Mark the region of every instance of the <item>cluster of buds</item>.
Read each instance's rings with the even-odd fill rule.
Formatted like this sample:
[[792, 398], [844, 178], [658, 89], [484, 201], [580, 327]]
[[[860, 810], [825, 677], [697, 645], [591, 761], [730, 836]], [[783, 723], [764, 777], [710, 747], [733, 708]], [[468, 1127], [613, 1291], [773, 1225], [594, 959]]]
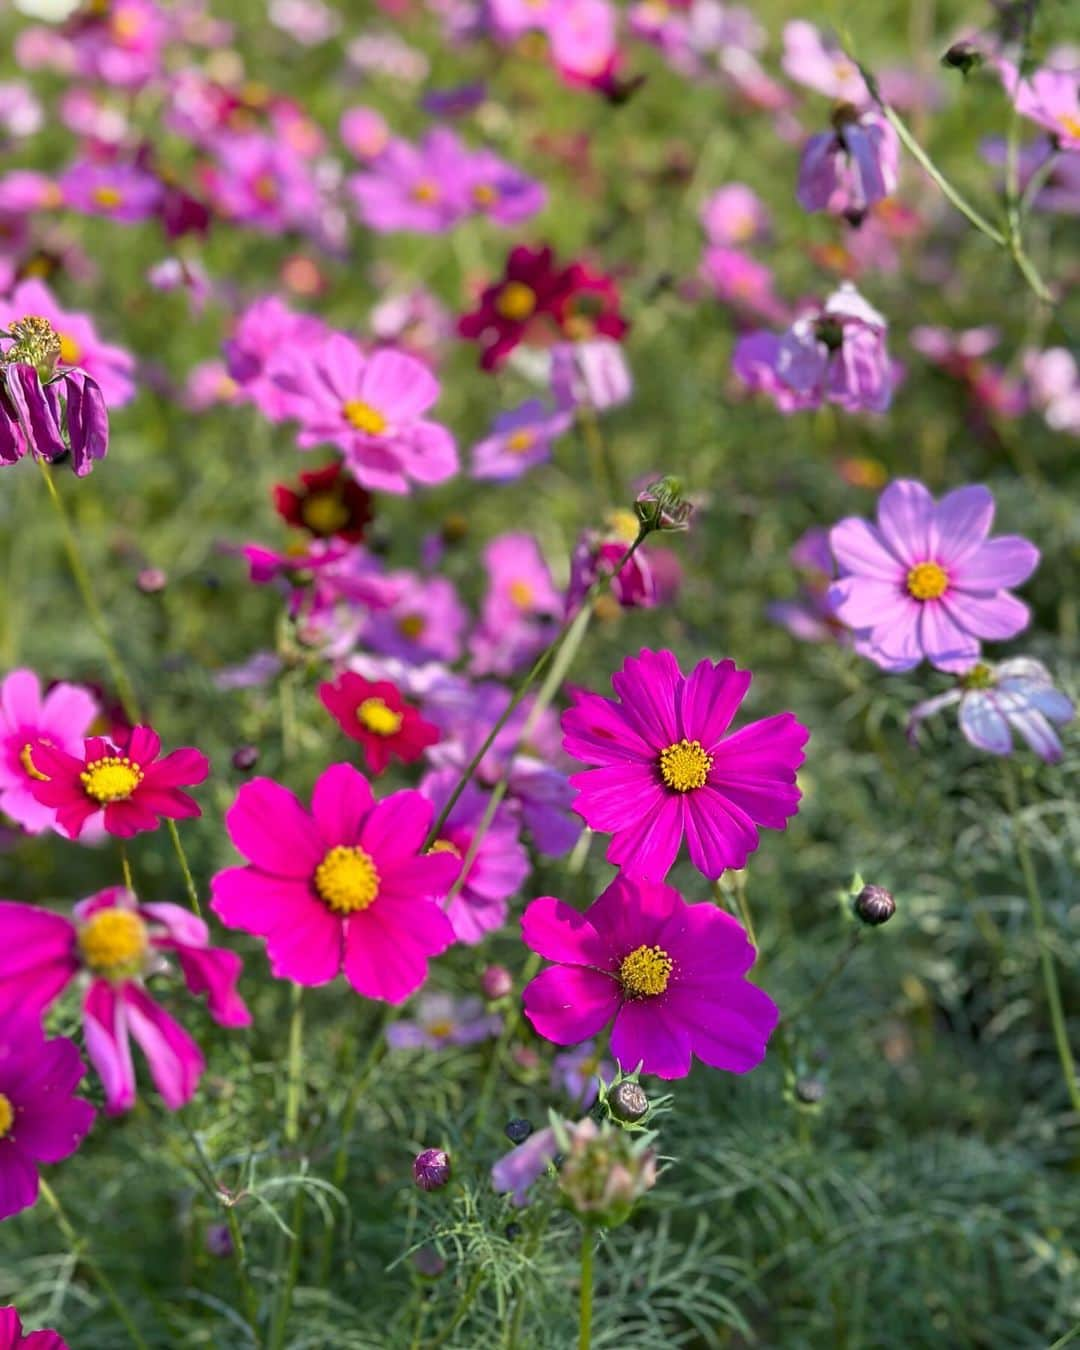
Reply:
[[684, 496], [681, 480], [668, 475], [644, 488], [635, 498], [635, 512], [644, 532], [687, 530], [694, 509], [692, 503]]
[[563, 1158], [559, 1174], [559, 1187], [563, 1204], [588, 1226], [616, 1227], [628, 1218], [638, 1200], [655, 1185], [657, 1174], [657, 1156], [652, 1133], [633, 1134], [607, 1121], [598, 1126], [591, 1118], [575, 1124], [563, 1123], [555, 1129]]
[[10, 343], [0, 354], [0, 464], [13, 464], [31, 450], [41, 459], [52, 463], [70, 451], [75, 474], [82, 476], [90, 472], [94, 460], [105, 457], [108, 446], [108, 417], [98, 384], [79, 368], [56, 369], [61, 355], [61, 340], [47, 319], [30, 315], [12, 323], [9, 331], [0, 331], [0, 340]]
[[593, 1113], [596, 1119], [610, 1121], [622, 1129], [640, 1133], [649, 1129], [656, 1116], [670, 1109], [671, 1094], [650, 1100], [638, 1080], [638, 1069], [626, 1076], [621, 1071], [609, 1083], [599, 1079], [599, 1091]]

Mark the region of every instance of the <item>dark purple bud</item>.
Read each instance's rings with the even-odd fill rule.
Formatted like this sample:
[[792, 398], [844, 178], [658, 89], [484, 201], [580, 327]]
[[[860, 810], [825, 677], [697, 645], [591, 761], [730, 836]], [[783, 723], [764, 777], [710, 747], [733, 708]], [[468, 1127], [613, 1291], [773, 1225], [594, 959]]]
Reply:
[[524, 1118], [513, 1118], [504, 1126], [504, 1132], [509, 1140], [516, 1145], [521, 1143], [531, 1135], [534, 1128], [532, 1122]]
[[513, 989], [513, 980], [509, 971], [504, 967], [496, 965], [486, 967], [482, 974], [480, 982], [482, 991], [485, 997], [490, 1000], [498, 999], [509, 995]]
[[896, 904], [891, 892], [882, 887], [874, 885], [865, 885], [853, 901], [853, 910], [857, 917], [867, 926], [878, 926], [887, 922], [895, 914]]
[[647, 1095], [637, 1082], [622, 1081], [608, 1092], [606, 1099], [611, 1115], [618, 1121], [629, 1124], [635, 1124], [643, 1119], [649, 1112], [649, 1103]]
[[973, 42], [962, 40], [953, 44], [944, 54], [941, 59], [941, 64], [947, 68], [958, 70], [965, 76], [982, 64], [984, 59], [983, 54]]
[[451, 1174], [450, 1156], [443, 1150], [433, 1148], [424, 1150], [415, 1157], [413, 1164], [413, 1173], [416, 1184], [425, 1191], [434, 1191], [442, 1188], [449, 1182]]
[[259, 757], [259, 751], [257, 747], [249, 744], [238, 747], [232, 754], [231, 761], [234, 768], [242, 772], [250, 771], [257, 764]]
[[213, 1256], [224, 1258], [233, 1255], [233, 1243], [229, 1227], [225, 1224], [212, 1224], [207, 1227], [205, 1234], [205, 1242], [206, 1250]]
[[507, 1239], [511, 1241], [516, 1240], [522, 1233], [522, 1227], [519, 1223], [511, 1222], [505, 1226], [504, 1232]]

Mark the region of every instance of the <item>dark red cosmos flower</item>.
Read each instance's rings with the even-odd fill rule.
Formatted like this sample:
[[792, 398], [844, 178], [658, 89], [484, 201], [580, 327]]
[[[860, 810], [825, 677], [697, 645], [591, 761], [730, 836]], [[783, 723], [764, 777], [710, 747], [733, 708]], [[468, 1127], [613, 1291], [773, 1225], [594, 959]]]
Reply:
[[193, 748], [178, 749], [158, 760], [161, 740], [149, 726], [137, 726], [119, 743], [97, 736], [86, 739], [81, 759], [44, 743], [34, 748], [34, 766], [41, 778], [31, 786], [35, 799], [57, 810], [57, 826], [71, 838], [78, 838], [88, 818], [102, 815], [105, 831], [121, 839], [158, 828], [161, 818], [180, 819], [200, 816], [198, 803], [179, 788], [203, 782], [211, 767], [205, 755]]
[[319, 688], [320, 699], [347, 736], [362, 745], [369, 770], [375, 775], [383, 772], [394, 755], [406, 764], [417, 760], [425, 749], [439, 741], [439, 729], [423, 719], [418, 710], [406, 702], [397, 688], [389, 681], [369, 681], [354, 672], [345, 672], [334, 682], [323, 683]]
[[481, 367], [488, 370], [497, 368], [521, 341], [544, 343], [556, 340], [561, 336], [576, 340], [600, 333], [619, 339], [629, 327], [618, 311], [619, 297], [614, 281], [578, 262], [557, 269], [550, 247], [535, 249], [519, 245], [510, 252], [502, 279], [483, 290], [476, 309], [458, 319], [458, 334], [482, 343]]
[[273, 489], [274, 510], [289, 524], [307, 531], [317, 539], [336, 538], [355, 543], [362, 539], [373, 514], [371, 494], [344, 472], [340, 460], [319, 469], [301, 473], [296, 485], [276, 484]]

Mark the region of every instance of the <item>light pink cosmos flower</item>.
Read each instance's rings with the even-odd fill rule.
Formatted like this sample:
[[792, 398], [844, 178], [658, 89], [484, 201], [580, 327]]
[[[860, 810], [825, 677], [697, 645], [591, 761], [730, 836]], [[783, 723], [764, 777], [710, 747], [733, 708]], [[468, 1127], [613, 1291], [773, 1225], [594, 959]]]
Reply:
[[806, 20], [793, 20], [786, 24], [783, 31], [784, 49], [781, 64], [789, 78], [832, 99], [852, 104], [857, 108], [866, 108], [871, 102], [869, 91], [858, 69], [835, 41], [825, 37], [816, 26]]
[[312, 351], [293, 350], [289, 364], [276, 368], [272, 378], [291, 399], [289, 415], [300, 422], [298, 442], [303, 449], [329, 443], [340, 447], [352, 475], [366, 488], [407, 494], [412, 483], [430, 485], [444, 481], [457, 473], [458, 461], [454, 438], [445, 426], [422, 417], [440, 395], [439, 381], [421, 360], [398, 351], [380, 349], [368, 357], [353, 340], [334, 332]]
[[701, 265], [701, 273], [718, 299], [738, 312], [772, 322], [785, 322], [790, 312], [775, 294], [771, 269], [738, 249], [726, 246], [715, 245], [705, 248]]
[[1062, 70], [1046, 67], [1035, 70], [1030, 76], [1020, 79], [1018, 69], [1010, 62], [1001, 59], [997, 64], [1007, 91], [1013, 98], [1017, 112], [1041, 126], [1053, 135], [1063, 151], [1080, 151], [1080, 69]]
[[808, 732], [789, 711], [754, 722], [728, 735], [729, 726], [750, 687], [751, 673], [737, 670], [732, 661], [702, 661], [685, 677], [672, 652], [643, 650], [612, 677], [615, 701], [584, 690], [572, 690], [573, 704], [562, 716], [565, 752], [593, 767], [569, 779], [578, 792], [574, 808], [592, 829], [613, 834], [606, 858], [630, 875], [660, 882], [674, 864], [685, 835], [692, 863], [709, 879], [717, 879], [726, 868], [742, 868], [759, 843], [759, 827], [782, 830], [797, 810], [801, 794], [795, 784]]
[[461, 177], [465, 162], [463, 147], [457, 136], [448, 128], [431, 129], [417, 146], [400, 139], [392, 139], [364, 172], [352, 176], [346, 184], [361, 221], [370, 228], [379, 232], [409, 231], [419, 233], [442, 233], [450, 229], [468, 213], [468, 206], [462, 191]]
[[42, 107], [27, 84], [19, 82], [2, 82], [0, 86], [0, 133], [6, 142], [21, 140], [34, 134], [42, 127], [44, 118]]
[[609, 0], [562, 0], [550, 12], [546, 27], [553, 62], [561, 75], [574, 82], [594, 83], [613, 69], [617, 55], [616, 10]]
[[1024, 370], [1033, 404], [1042, 412], [1048, 426], [1053, 430], [1080, 436], [1080, 368], [1074, 355], [1064, 346], [1038, 351], [1027, 351], [1024, 356]]
[[114, 409], [131, 401], [135, 392], [133, 355], [125, 349], [105, 342], [99, 337], [92, 319], [86, 314], [66, 311], [59, 305], [48, 286], [40, 279], [32, 278], [19, 283], [7, 298], [0, 298], [0, 328], [9, 329], [12, 323], [31, 315], [46, 319], [52, 325], [60, 341], [59, 369], [79, 367], [97, 383], [107, 406]]
[[756, 193], [744, 183], [732, 182], [715, 191], [702, 203], [699, 213], [700, 220], [710, 242], [717, 245], [738, 245], [752, 242], [766, 235], [770, 229], [770, 219], [766, 208]]
[[504, 1016], [497, 1012], [487, 1012], [483, 1001], [477, 997], [456, 998], [444, 993], [424, 993], [418, 997], [413, 1018], [396, 1020], [386, 1030], [386, 1041], [393, 1050], [423, 1049], [435, 1052], [451, 1046], [471, 1045], [498, 1036], [504, 1024]]
[[50, 176], [29, 169], [15, 169], [0, 177], [0, 211], [17, 216], [57, 209], [64, 205], [64, 196], [60, 185]]
[[574, 412], [582, 407], [601, 412], [628, 402], [633, 394], [633, 378], [622, 343], [606, 337], [597, 337], [581, 341], [556, 343], [550, 350], [550, 386], [558, 409]]
[[132, 1109], [137, 1095], [129, 1038], [134, 1037], [146, 1056], [154, 1083], [168, 1108], [176, 1110], [192, 1098], [204, 1067], [203, 1055], [190, 1035], [150, 996], [144, 979], [168, 967], [168, 958], [175, 958], [189, 992], [206, 995], [209, 1013], [221, 1026], [248, 1026], [251, 1016], [235, 988], [242, 962], [236, 954], [210, 945], [207, 925], [188, 910], [168, 902], [141, 904], [124, 886], [105, 889], [76, 905], [71, 918], [31, 905], [0, 901], [0, 1014], [15, 1009], [40, 1017], [75, 980], [84, 986], [82, 1016], [87, 1053], [104, 1086], [107, 1112], [114, 1114]]
[[364, 106], [357, 106], [349, 109], [342, 115], [339, 125], [340, 137], [347, 150], [359, 160], [366, 163], [376, 159], [390, 143], [390, 132], [385, 119], [376, 109]]
[[987, 539], [996, 507], [991, 492], [982, 485], [962, 486], [936, 502], [921, 482], [896, 479], [879, 498], [876, 526], [853, 516], [842, 521], [830, 531], [830, 542], [841, 576], [830, 588], [827, 599], [835, 616], [854, 631], [856, 650], [890, 672], [910, 670], [926, 658], [938, 669], [963, 673], [979, 658], [982, 639], [1001, 641], [1015, 636], [1028, 626], [1029, 608], [1008, 591], [1026, 581], [1039, 562], [1039, 551], [1019, 535]]
[[76, 685], [61, 683], [52, 687], [43, 699], [38, 675], [27, 669], [18, 669], [8, 674], [0, 685], [0, 809], [30, 833], [35, 834], [55, 825], [56, 813], [54, 808], [39, 803], [33, 794], [31, 785], [41, 777], [33, 762], [34, 750], [42, 744], [53, 745], [73, 755], [81, 751], [84, 737], [99, 711], [97, 702], [88, 691]]
[[560, 4], [560, 0], [488, 0], [488, 10], [492, 26], [497, 36], [505, 41], [513, 41], [528, 31], [545, 31], [552, 15]]
[[446, 852], [424, 854], [422, 850], [433, 816], [433, 805], [417, 791], [400, 791], [376, 803], [366, 780], [351, 764], [335, 764], [326, 769], [314, 786], [310, 812], [282, 785], [262, 777], [242, 786], [225, 819], [230, 838], [250, 864], [221, 871], [212, 879], [213, 909], [225, 925], [265, 937], [273, 975], [307, 986], [329, 983], [341, 972], [360, 995], [397, 1004], [419, 989], [427, 977], [429, 958], [441, 953], [455, 941], [451, 924], [436, 902], [447, 893], [458, 869], [458, 860]]
[[133, 164], [80, 161], [68, 168], [61, 176], [59, 183], [65, 205], [82, 213], [101, 216], [125, 224], [137, 223], [157, 214], [163, 198], [162, 184], [154, 175]]

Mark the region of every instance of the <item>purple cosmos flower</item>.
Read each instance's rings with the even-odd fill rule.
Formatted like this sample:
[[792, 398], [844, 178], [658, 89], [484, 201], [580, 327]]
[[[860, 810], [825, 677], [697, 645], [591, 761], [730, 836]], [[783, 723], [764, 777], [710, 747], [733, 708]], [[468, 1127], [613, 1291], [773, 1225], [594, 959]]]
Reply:
[[492, 1187], [498, 1193], [509, 1193], [514, 1207], [521, 1208], [528, 1204], [528, 1191], [547, 1170], [559, 1152], [559, 1146], [554, 1127], [549, 1126], [533, 1132], [528, 1138], [497, 1161], [491, 1169]]
[[729, 735], [727, 730], [752, 681], [751, 673], [737, 670], [732, 661], [702, 661], [684, 677], [672, 652], [643, 649], [637, 658], [628, 658], [612, 679], [616, 701], [582, 690], [573, 691], [574, 705], [562, 715], [566, 753], [594, 767], [569, 779], [578, 792], [575, 809], [593, 829], [613, 834], [606, 858], [632, 875], [659, 882], [672, 867], [685, 835], [693, 865], [712, 880], [728, 868], [742, 868], [759, 843], [758, 826], [782, 830], [797, 810], [800, 794], [795, 782], [808, 732], [789, 711], [755, 722]]
[[843, 105], [833, 116], [833, 130], [811, 137], [804, 147], [800, 165], [797, 193], [799, 204], [807, 211], [823, 211], [847, 217], [852, 224], [860, 223], [871, 206], [894, 192], [898, 182], [899, 142], [895, 131], [879, 112], [872, 110], [860, 114], [849, 105]]
[[768, 617], [788, 630], [793, 636], [802, 641], [831, 642], [849, 638], [847, 631], [833, 615], [828, 598], [828, 589], [834, 575], [834, 567], [827, 530], [815, 526], [804, 533], [792, 548], [789, 557], [800, 574], [799, 594], [795, 600], [770, 603], [766, 609]]
[[460, 187], [472, 212], [486, 216], [503, 226], [519, 224], [543, 210], [547, 201], [547, 191], [543, 184], [529, 177], [490, 150], [483, 149], [466, 153]]
[[[61, 1037], [46, 1041], [39, 1026], [29, 1017], [8, 1013], [0, 1021], [0, 1222], [32, 1206], [39, 1196], [38, 1164], [61, 1162], [76, 1151], [92, 1124], [96, 1113], [91, 1103], [72, 1095], [87, 1072], [74, 1041]], [[38, 1339], [35, 1335], [23, 1343], [29, 1347]], [[0, 1336], [3, 1331], [3, 1314], [0, 1310]], [[47, 1343], [49, 1333], [40, 1333]]]
[[753, 190], [744, 184], [736, 182], [728, 184], [712, 193], [701, 205], [699, 217], [710, 243], [720, 246], [747, 244], [769, 233], [770, 225], [768, 212], [761, 200]]
[[142, 86], [160, 72], [162, 53], [173, 30], [175, 22], [166, 8], [151, 0], [114, 0], [103, 9], [99, 7], [92, 8], [72, 30], [71, 40], [79, 73], [117, 87], [132, 89]]
[[0, 809], [29, 833], [36, 833], [55, 825], [56, 810], [38, 802], [32, 792], [33, 783], [43, 777], [35, 766], [33, 756], [35, 749], [42, 745], [51, 745], [73, 754], [81, 751], [84, 738], [99, 709], [96, 701], [88, 690], [72, 684], [60, 683], [52, 687], [43, 699], [38, 675], [27, 669], [18, 669], [9, 673], [0, 684]]
[[352, 176], [347, 184], [361, 221], [371, 229], [381, 233], [404, 231], [420, 233], [443, 233], [459, 222], [470, 211], [462, 182], [467, 156], [460, 139], [448, 128], [433, 128], [417, 146], [399, 139], [392, 139], [366, 171]]
[[308, 229], [319, 216], [321, 205], [319, 189], [304, 158], [283, 139], [266, 133], [223, 138], [214, 144], [216, 163], [212, 175], [213, 194], [219, 212], [231, 220], [269, 234], [279, 234], [290, 228]]
[[989, 489], [976, 484], [951, 491], [937, 503], [921, 482], [896, 479], [879, 498], [876, 527], [861, 518], [848, 517], [830, 530], [830, 544], [840, 570], [840, 579], [831, 586], [827, 597], [836, 617], [854, 631], [856, 651], [893, 673], [914, 668], [925, 658], [939, 669], [963, 673], [978, 659], [982, 639], [1003, 641], [1021, 632], [1030, 620], [1027, 606], [1010, 594], [1008, 588], [1022, 584], [1038, 565], [1039, 551], [1019, 535], [987, 539], [996, 507]]
[[487, 1013], [481, 999], [475, 997], [457, 998], [441, 993], [422, 993], [417, 1000], [414, 1018], [395, 1021], [387, 1029], [386, 1038], [391, 1050], [423, 1049], [436, 1052], [448, 1046], [470, 1045], [498, 1036], [503, 1026], [503, 1016], [498, 1013]]
[[408, 493], [411, 481], [431, 486], [456, 474], [458, 463], [454, 439], [447, 428], [422, 416], [439, 397], [440, 383], [423, 362], [399, 351], [380, 350], [368, 356], [344, 334], [333, 333], [313, 351], [293, 350], [289, 364], [278, 367], [272, 377], [291, 398], [290, 415], [301, 423], [298, 443], [303, 449], [331, 442], [341, 448], [350, 472], [364, 487], [396, 493]]
[[64, 172], [59, 183], [65, 205], [84, 214], [98, 215], [126, 224], [136, 223], [154, 216], [158, 211], [162, 198], [162, 186], [156, 176], [132, 164], [78, 162]]
[[552, 442], [569, 428], [573, 420], [573, 413], [563, 408], [552, 410], [540, 399], [531, 399], [517, 408], [496, 417], [488, 435], [473, 447], [471, 474], [474, 478], [508, 481], [519, 477], [533, 467], [550, 459]]
[[524, 1013], [539, 1034], [560, 1045], [575, 1044], [596, 1034], [613, 1021], [610, 1052], [626, 1072], [641, 1064], [642, 1071], [670, 1079], [688, 1075], [694, 1055], [709, 1066], [743, 1074], [760, 1063], [780, 1012], [764, 992], [744, 979], [757, 954], [737, 920], [711, 903], [687, 904], [673, 887], [633, 879], [622, 873], [583, 914], [552, 896], [532, 901], [522, 918], [523, 941], [552, 963], [523, 990]]
[[979, 663], [960, 676], [957, 687], [917, 705], [910, 714], [907, 734], [914, 741], [922, 721], [949, 706], [959, 703], [959, 725], [964, 736], [975, 747], [996, 755], [1009, 755], [1013, 749], [1012, 731], [1016, 732], [1037, 755], [1048, 763], [1059, 763], [1064, 752], [1054, 727], [1071, 721], [1076, 713], [1072, 701], [1054, 686], [1050, 672], [1034, 658], [1018, 657], [994, 665]]
[[[500, 806], [496, 811], [476, 850], [463, 881], [457, 878], [461, 888], [444, 908], [453, 926], [456, 940], [472, 945], [480, 942], [486, 933], [502, 926], [506, 919], [509, 898], [517, 892], [530, 873], [529, 857], [520, 841], [518, 823], [508, 808]], [[488, 795], [469, 783], [456, 802], [430, 851], [448, 853], [463, 862], [473, 849], [477, 833], [488, 808]], [[419, 788], [439, 812], [444, 807], [458, 778], [454, 770], [441, 770], [426, 776]]]
[[468, 617], [452, 582], [443, 576], [424, 578], [408, 573], [397, 573], [391, 579], [398, 581], [397, 593], [386, 608], [372, 614], [363, 629], [363, 642], [370, 650], [417, 665], [430, 661], [454, 662], [460, 656], [462, 636]]

